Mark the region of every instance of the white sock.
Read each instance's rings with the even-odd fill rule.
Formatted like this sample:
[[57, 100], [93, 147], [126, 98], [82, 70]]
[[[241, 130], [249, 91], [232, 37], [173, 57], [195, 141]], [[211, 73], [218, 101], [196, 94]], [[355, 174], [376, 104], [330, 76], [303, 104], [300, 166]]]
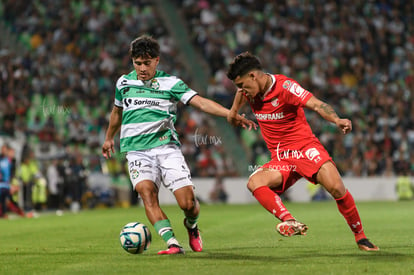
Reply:
[[176, 245], [181, 247], [178, 241], [175, 237], [171, 237], [173, 238], [170, 238], [167, 242], [168, 247], [174, 244], [175, 245]]

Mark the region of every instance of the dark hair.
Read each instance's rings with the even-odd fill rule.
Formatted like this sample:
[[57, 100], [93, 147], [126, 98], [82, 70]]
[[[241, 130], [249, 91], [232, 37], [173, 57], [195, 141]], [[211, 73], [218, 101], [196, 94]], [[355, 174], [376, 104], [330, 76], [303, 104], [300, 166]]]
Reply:
[[227, 77], [231, 80], [233, 80], [237, 78], [237, 76], [241, 76], [240, 77], [253, 70], [262, 70], [262, 67], [260, 62], [258, 58], [252, 54], [248, 52], [244, 52], [236, 56], [232, 62], [230, 63], [229, 68], [227, 72]]
[[136, 58], [140, 57], [145, 58], [155, 58], [160, 56], [160, 47], [158, 41], [153, 38], [147, 35], [143, 35], [135, 39], [130, 43], [130, 47], [129, 51], [131, 58]]

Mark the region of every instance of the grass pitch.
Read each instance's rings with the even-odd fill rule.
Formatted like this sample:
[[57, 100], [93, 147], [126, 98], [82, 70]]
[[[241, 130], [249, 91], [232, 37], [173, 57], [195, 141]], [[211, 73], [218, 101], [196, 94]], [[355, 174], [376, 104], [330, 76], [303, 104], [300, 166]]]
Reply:
[[[358, 250], [352, 234], [333, 201], [312, 203], [286, 203], [287, 207], [296, 218], [309, 226], [308, 235], [284, 238], [275, 231], [276, 220], [258, 204], [244, 205], [202, 205], [199, 226], [202, 232], [204, 251], [200, 253], [192, 252], [188, 245], [187, 233], [182, 224], [183, 216], [177, 206], [164, 206], [163, 208], [171, 220], [176, 236], [186, 250], [186, 255], [157, 255], [157, 251], [165, 249], [165, 244], [150, 225], [142, 207], [85, 210], [77, 214], [66, 213], [62, 216], [46, 214], [34, 219], [21, 219], [0, 220], [0, 274], [152, 274], [282, 274], [414, 274], [414, 217], [413, 213], [414, 202], [365, 202], [357, 203], [367, 236], [381, 248], [380, 252], [364, 252]], [[120, 247], [118, 235], [123, 225], [133, 221], [139, 221], [149, 225], [153, 240], [149, 249], [143, 254], [137, 255], [129, 254]]]

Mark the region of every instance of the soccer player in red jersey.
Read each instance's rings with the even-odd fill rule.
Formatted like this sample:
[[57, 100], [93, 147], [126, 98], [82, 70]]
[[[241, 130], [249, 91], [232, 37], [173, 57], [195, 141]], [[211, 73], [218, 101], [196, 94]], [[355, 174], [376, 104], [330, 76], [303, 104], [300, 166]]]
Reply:
[[241, 107], [248, 101], [258, 122], [264, 139], [271, 154], [271, 160], [253, 173], [249, 178], [247, 186], [261, 205], [281, 221], [276, 228], [279, 233], [284, 236], [305, 235], [308, 227], [294, 218], [284, 205], [279, 196], [302, 177], [315, 184], [321, 184], [332, 196], [336, 201], [339, 211], [343, 215], [354, 235], [357, 245], [361, 250], [370, 251], [380, 250], [379, 248], [369, 241], [365, 235], [360, 217], [353, 198], [349, 191], [345, 188], [340, 175], [332, 159], [318, 139], [313, 133], [306, 119], [303, 108], [305, 107], [318, 113], [322, 118], [335, 124], [345, 134], [352, 130], [352, 122], [348, 119], [340, 118], [330, 105], [318, 99], [310, 92], [301, 87], [296, 81], [283, 75], [265, 73], [258, 58], [250, 53], [246, 52], [235, 57], [228, 69], [227, 76], [238, 87], [231, 110], [227, 118], [230, 123], [236, 122], [235, 118]]

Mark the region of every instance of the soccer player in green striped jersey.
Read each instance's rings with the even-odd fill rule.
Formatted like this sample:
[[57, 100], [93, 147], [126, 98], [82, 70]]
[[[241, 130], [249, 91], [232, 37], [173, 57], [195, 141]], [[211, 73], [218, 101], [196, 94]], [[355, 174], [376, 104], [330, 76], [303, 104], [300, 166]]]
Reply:
[[[189, 244], [192, 250], [198, 252], [202, 251], [202, 240], [197, 225], [200, 207], [194, 193], [194, 186], [191, 180], [190, 172], [180, 149], [180, 143], [175, 128], [177, 104], [179, 101], [210, 114], [226, 118], [230, 110], [217, 103], [200, 96], [180, 79], [157, 69], [160, 59], [160, 47], [158, 42], [150, 36], [140, 36], [131, 42], [129, 52], [134, 68], [129, 74], [121, 76], [116, 83], [114, 106], [112, 110], [104, 144], [102, 148], [103, 157], [109, 158], [114, 151], [114, 137], [120, 130], [120, 152], [126, 152], [131, 183], [142, 199], [146, 212], [147, 217], [157, 232], [167, 244], [168, 249], [157, 252], [160, 254], [183, 254], [184, 250], [174, 235], [169, 219], [160, 207], [158, 199], [159, 188], [163, 185], [173, 193], [179, 206], [184, 212], [184, 225], [187, 229], [189, 237]], [[255, 123], [239, 115], [237, 125], [249, 129], [257, 127]]]

